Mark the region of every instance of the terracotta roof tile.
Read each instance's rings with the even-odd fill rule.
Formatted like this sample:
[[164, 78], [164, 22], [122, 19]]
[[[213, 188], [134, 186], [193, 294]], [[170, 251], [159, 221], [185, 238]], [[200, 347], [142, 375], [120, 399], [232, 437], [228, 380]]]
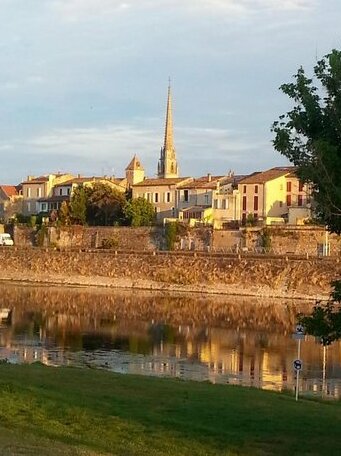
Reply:
[[0, 185], [0, 188], [8, 198], [19, 195], [18, 194], [18, 189], [16, 186], [6, 185]]
[[239, 184], [259, 184], [267, 182], [282, 176], [288, 175], [290, 173], [296, 168], [293, 167], [277, 167], [261, 172], [256, 172], [250, 175], [239, 181]]
[[179, 186], [177, 185], [185, 181], [191, 179], [190, 177], [185, 177], [183, 178], [152, 178], [148, 179], [148, 178], [141, 182], [134, 185], [133, 187], [140, 187], [159, 186], [165, 186], [174, 185]]

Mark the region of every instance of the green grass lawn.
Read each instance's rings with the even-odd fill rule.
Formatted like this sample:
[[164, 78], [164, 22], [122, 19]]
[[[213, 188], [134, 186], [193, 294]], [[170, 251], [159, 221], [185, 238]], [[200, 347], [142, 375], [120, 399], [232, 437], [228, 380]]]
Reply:
[[24, 366], [0, 365], [0, 455], [62, 455], [104, 455], [137, 456], [170, 455], [174, 456], [247, 455], [341, 455], [341, 403], [300, 400], [297, 404], [292, 396], [246, 388], [117, 374], [101, 371], [71, 368], [50, 368], [39, 365]]

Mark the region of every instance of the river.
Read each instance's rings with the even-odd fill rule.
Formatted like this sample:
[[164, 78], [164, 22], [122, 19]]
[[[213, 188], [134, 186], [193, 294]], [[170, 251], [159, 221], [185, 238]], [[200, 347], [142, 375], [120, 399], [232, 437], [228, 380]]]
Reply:
[[[38, 361], [50, 366], [71, 365], [83, 367], [102, 368], [116, 372], [160, 376], [168, 376], [201, 381], [257, 387], [276, 391], [289, 390], [294, 391], [296, 382], [293, 361], [297, 358], [298, 342], [291, 337], [295, 327], [297, 312], [308, 312], [314, 303], [300, 301], [238, 297], [168, 294], [88, 288], [49, 287], [0, 283], [0, 309], [3, 309], [0, 327], [0, 359], [12, 363], [30, 363]], [[341, 342], [335, 342], [325, 350], [313, 337], [306, 337], [301, 344], [301, 356], [303, 367], [299, 381], [300, 394], [339, 399], [341, 394]]]

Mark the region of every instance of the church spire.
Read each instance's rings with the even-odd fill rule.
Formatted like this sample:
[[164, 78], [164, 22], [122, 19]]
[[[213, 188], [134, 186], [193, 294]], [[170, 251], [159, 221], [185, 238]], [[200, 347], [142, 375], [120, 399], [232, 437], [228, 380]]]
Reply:
[[167, 105], [165, 127], [164, 144], [161, 149], [161, 153], [159, 162], [158, 167], [158, 178], [171, 178], [178, 177], [179, 175], [178, 167], [176, 158], [176, 154], [174, 145], [173, 130], [172, 105], [172, 101], [170, 79], [169, 81], [168, 92]]
[[164, 145], [164, 149], [167, 150], [173, 150], [174, 148], [173, 135], [173, 128], [172, 109], [172, 105], [171, 88], [170, 81], [169, 79], [168, 93], [167, 104], [166, 117], [165, 130]]

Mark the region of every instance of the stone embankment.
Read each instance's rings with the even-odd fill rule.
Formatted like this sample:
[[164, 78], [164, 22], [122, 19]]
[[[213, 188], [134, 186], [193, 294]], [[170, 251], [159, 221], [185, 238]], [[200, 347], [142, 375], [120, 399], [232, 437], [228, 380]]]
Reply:
[[109, 287], [208, 293], [272, 297], [315, 298], [326, 298], [330, 292], [330, 282], [341, 277], [341, 262], [336, 259], [321, 259], [265, 258], [250, 258], [191, 254], [191, 255], [120, 253], [105, 251], [86, 252], [80, 251], [61, 251], [34, 248], [30, 249], [0, 248], [0, 280]]

